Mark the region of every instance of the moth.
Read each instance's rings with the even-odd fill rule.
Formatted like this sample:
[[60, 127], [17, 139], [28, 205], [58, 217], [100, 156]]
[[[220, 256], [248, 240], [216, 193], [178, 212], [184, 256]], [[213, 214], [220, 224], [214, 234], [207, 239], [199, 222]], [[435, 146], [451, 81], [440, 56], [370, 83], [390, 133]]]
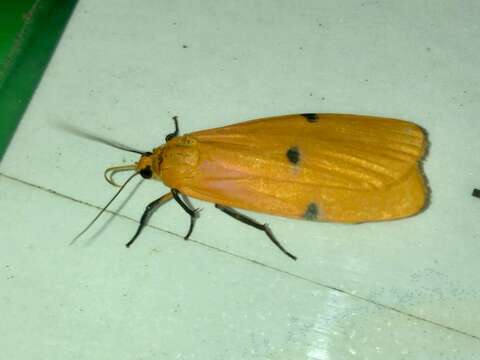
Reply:
[[[106, 180], [115, 185], [113, 175], [121, 171], [134, 171], [133, 175], [121, 187], [120, 192], [128, 181], [138, 174], [144, 178], [161, 181], [171, 190], [146, 206], [137, 230], [127, 246], [135, 241], [154, 211], [163, 204], [174, 199], [190, 217], [190, 226], [185, 240], [191, 235], [199, 212], [190, 205], [189, 197], [213, 203], [219, 210], [246, 224], [263, 231], [276, 246], [293, 260], [297, 258], [285, 249], [275, 237], [269, 227], [235, 209], [243, 209], [291, 218], [322, 222], [357, 223], [398, 219], [415, 215], [424, 208], [428, 197], [426, 182], [421, 166], [427, 143], [426, 132], [415, 123], [394, 119], [360, 115], [308, 113], [265, 118], [179, 135], [178, 120], [174, 117], [175, 131], [165, 137], [165, 143], [146, 153], [90, 134], [87, 137], [121, 149], [140, 153], [137, 163], [108, 168], [105, 173]], [[97, 219], [101, 212], [81, 234]]]

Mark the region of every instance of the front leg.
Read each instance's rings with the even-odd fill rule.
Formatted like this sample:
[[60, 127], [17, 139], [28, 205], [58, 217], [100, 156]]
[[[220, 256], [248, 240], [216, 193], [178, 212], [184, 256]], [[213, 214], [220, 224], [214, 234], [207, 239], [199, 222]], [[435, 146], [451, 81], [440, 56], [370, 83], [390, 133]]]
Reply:
[[156, 200], [150, 203], [146, 208], [141, 218], [140, 223], [138, 227], [136, 232], [132, 238], [125, 246], [129, 248], [139, 235], [143, 229], [147, 224], [152, 214], [162, 205], [172, 199], [172, 193], [167, 193], [162, 196]]

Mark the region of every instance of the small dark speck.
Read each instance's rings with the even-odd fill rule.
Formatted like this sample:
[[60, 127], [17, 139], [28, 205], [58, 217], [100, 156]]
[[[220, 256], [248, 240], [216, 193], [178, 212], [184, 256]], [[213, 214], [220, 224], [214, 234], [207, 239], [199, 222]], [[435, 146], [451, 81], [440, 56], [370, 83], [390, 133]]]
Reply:
[[298, 164], [300, 160], [300, 153], [298, 147], [294, 146], [295, 147], [292, 147], [287, 150], [286, 155], [289, 161], [293, 164]]
[[182, 44], [182, 48], [186, 49], [187, 47], [188, 49], [188, 46], [184, 44], [183, 46]]
[[303, 113], [305, 114], [301, 114], [301, 116], [305, 117], [308, 122], [314, 122], [318, 121], [318, 115], [314, 113]]
[[326, 98], [325, 97], [321, 97], [321, 100], [324, 101], [325, 101]]
[[304, 215], [304, 218], [307, 220], [313, 221], [318, 220], [318, 207], [315, 202], [314, 204], [313, 202], [309, 204]]
[[300, 45], [299, 50], [303, 50], [303, 46], [301, 46]]
[[309, 96], [313, 96], [313, 93], [310, 93]]
[[426, 51], [430, 52], [431, 50], [431, 48], [430, 47], [426, 47]]

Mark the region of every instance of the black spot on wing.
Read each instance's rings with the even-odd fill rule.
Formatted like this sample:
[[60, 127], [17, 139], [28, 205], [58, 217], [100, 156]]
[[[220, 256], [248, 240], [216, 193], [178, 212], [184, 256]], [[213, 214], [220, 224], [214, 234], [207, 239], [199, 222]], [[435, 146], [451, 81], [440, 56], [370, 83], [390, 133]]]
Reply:
[[294, 146], [295, 147], [292, 147], [287, 150], [286, 155], [289, 161], [293, 164], [298, 164], [300, 160], [300, 153], [298, 147]]
[[305, 114], [301, 114], [301, 116], [305, 117], [308, 122], [317, 122], [319, 118], [318, 115], [319, 114], [311, 113], [303, 113]]
[[307, 220], [314, 221], [318, 220], [318, 208], [317, 204], [312, 202], [312, 203], [309, 204], [305, 212], [304, 217]]

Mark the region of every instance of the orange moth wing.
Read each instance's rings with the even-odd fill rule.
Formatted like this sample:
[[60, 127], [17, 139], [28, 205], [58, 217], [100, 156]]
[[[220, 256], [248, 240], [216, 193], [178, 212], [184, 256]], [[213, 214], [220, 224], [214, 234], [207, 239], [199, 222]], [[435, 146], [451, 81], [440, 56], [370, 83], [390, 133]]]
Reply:
[[219, 128], [200, 131], [175, 138], [161, 147], [161, 159], [153, 165], [154, 171], [166, 185], [194, 198], [233, 207], [288, 217], [312, 220], [352, 223], [393, 219], [410, 216], [420, 211], [425, 205], [427, 194], [425, 182], [419, 163], [425, 152], [426, 140], [424, 131], [415, 124], [400, 120], [366, 116], [339, 114], [304, 114], [273, 117], [250, 121]]

